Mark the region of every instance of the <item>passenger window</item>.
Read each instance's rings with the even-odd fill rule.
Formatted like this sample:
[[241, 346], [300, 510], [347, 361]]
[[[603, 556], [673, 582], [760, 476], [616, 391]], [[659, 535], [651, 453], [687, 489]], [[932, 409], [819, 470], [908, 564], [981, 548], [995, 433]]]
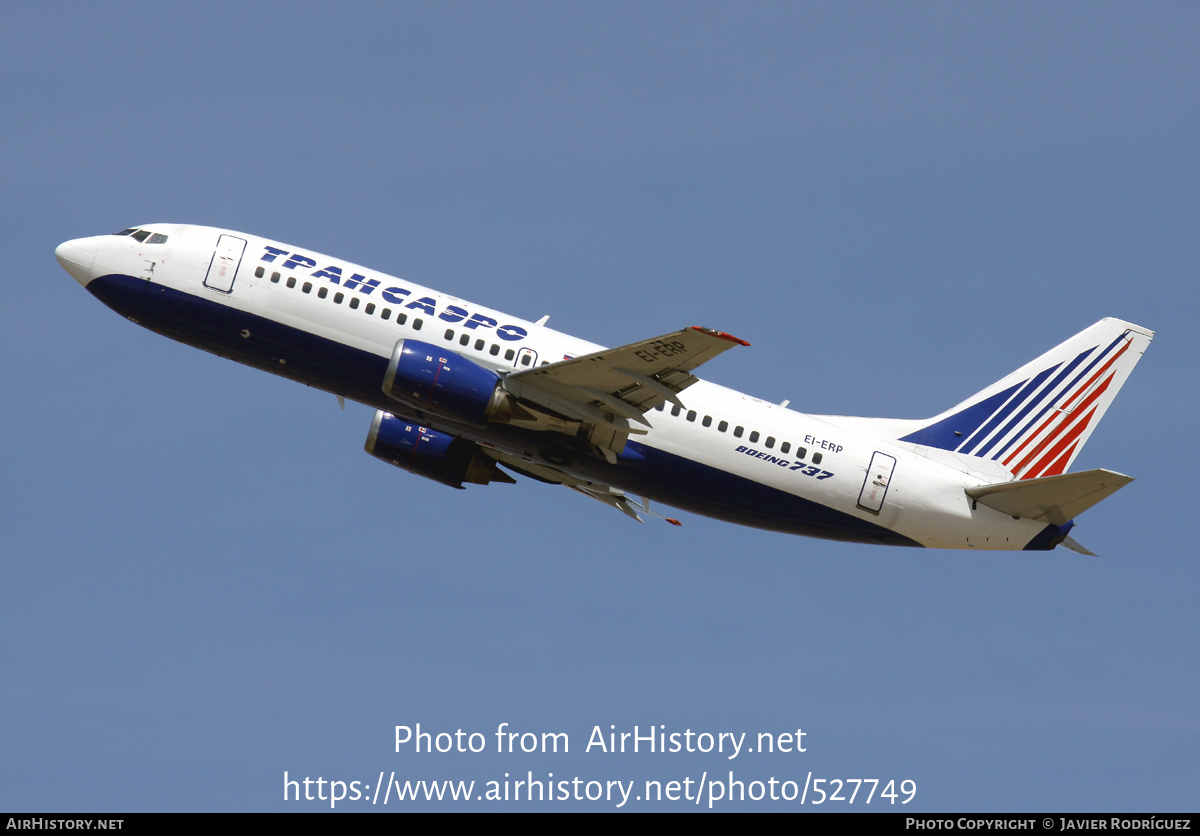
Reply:
[[823, 458], [823, 454], [819, 452], [813, 454], [812, 461], [815, 464], [820, 464]]
[[360, 304], [360, 297], [351, 297], [349, 305], [351, 309], [357, 309]]
[[295, 277], [289, 277], [286, 284], [287, 288], [294, 288], [296, 285], [296, 281]]
[[701, 422], [704, 427], [710, 427], [712, 423], [712, 417], [706, 415]]
[[336, 292], [334, 296], [334, 300], [335, 304], [341, 304], [344, 298], [344, 294], [340, 292]]
[[807, 452], [806, 448], [798, 447], [796, 453], [796, 457], [800, 459], [806, 458]]
[[664, 411], [665, 407], [665, 402], [659, 404], [654, 408], [658, 411]]
[[671, 414], [674, 417], [678, 417], [681, 412], [681, 407], [677, 405], [672, 407]]
[[306, 281], [301, 288], [303, 293], [310, 293], [312, 289], [312, 283]]
[[273, 272], [271, 279], [271, 283], [278, 283], [281, 277], [279, 272]]
[[264, 276], [265, 271], [262, 266], [258, 266], [254, 272], [255, 277], [260, 278]]
[[515, 351], [512, 349], [508, 349], [505, 353], [505, 359], [509, 361], [513, 360], [515, 356]]
[[728, 422], [723, 420], [724, 421], [719, 422], [718, 427], [718, 431], [723, 433], [727, 431], [728, 427]]
[[749, 438], [750, 443], [756, 443], [760, 437], [760, 433], [757, 431], [751, 431]]
[[374, 303], [368, 303], [365, 307], [365, 313], [369, 315], [373, 314], [376, 307]]
[[525, 366], [529, 366], [532, 360], [531, 355], [527, 354], [522, 356], [521, 365]]
[[493, 356], [499, 355], [499, 344], [493, 344], [488, 352]]
[[774, 437], [768, 437], [765, 442], [765, 445], [768, 449], [773, 448], [776, 440]]
[[484, 340], [480, 339], [476, 339], [474, 346], [475, 351], [482, 351], [485, 347], [486, 344]]
[[465, 333], [459, 338], [460, 345], [465, 346], [469, 345], [470, 339], [470, 335]]
[[454, 329], [447, 329], [444, 334], [444, 339], [448, 341], [452, 341], [454, 337]]
[[739, 438], [742, 437], [744, 430], [743, 426], [737, 426], [734, 431], [734, 435]]
[[328, 288], [323, 286], [318, 289], [317, 294], [319, 298], [323, 299], [327, 297], [328, 293]]
[[390, 319], [391, 312], [390, 308], [384, 308], [381, 313], [381, 319], [386, 320]]
[[398, 311], [396, 319], [397, 324], [404, 325], [407, 319], [407, 314]]
[[696, 410], [689, 410], [686, 416], [686, 420], [690, 422], [694, 422], [697, 415]]
[[419, 318], [415, 318], [413, 324], [413, 330], [420, 330], [423, 324], [423, 320]]
[[790, 451], [790, 442], [782, 442], [780, 449], [781, 453], [786, 454]]

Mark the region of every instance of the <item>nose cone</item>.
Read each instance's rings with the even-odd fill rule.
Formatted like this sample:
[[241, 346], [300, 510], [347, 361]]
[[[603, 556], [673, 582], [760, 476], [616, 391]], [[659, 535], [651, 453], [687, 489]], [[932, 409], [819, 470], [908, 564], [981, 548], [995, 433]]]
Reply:
[[86, 287], [89, 281], [94, 277], [93, 266], [96, 255], [97, 244], [95, 238], [72, 239], [59, 245], [55, 251], [55, 257], [64, 270], [82, 285]]

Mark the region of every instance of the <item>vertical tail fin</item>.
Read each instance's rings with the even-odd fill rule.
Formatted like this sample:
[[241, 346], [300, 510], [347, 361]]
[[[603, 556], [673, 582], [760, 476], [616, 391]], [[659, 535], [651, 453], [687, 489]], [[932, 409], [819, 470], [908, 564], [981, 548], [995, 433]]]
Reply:
[[1017, 480], [1060, 475], [1069, 468], [1154, 336], [1153, 332], [1124, 321], [1110, 318], [1100, 321], [987, 388], [927, 422], [900, 440], [993, 460], [1011, 472]]

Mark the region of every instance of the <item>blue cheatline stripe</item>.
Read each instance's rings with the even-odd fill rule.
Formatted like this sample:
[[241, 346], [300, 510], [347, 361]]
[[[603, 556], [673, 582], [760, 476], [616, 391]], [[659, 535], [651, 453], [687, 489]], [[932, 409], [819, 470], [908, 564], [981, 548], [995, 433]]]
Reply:
[[953, 451], [961, 444], [964, 436], [969, 436], [1020, 388], [1026, 381], [1022, 381], [1005, 390], [942, 420], [909, 434], [899, 440]]
[[957, 450], [972, 455], [983, 455], [983, 452], [975, 452], [975, 448], [982, 441], [1014, 411], [1019, 407], [1031, 396], [1038, 391], [1041, 384], [1060, 364], [1056, 364], [1040, 373], [1028, 381], [1011, 401], [993, 415], [988, 422]]
[[634, 467], [614, 466], [592, 456], [583, 461], [580, 470], [594, 472], [598, 480], [636, 495], [649, 494], [653, 500], [699, 514], [761, 529], [845, 541], [921, 547], [920, 543], [872, 522], [714, 467], [631, 440], [627, 445], [644, 463]]
[[406, 405], [387, 397], [381, 389], [388, 358], [207, 299], [128, 276], [110, 275], [91, 280], [86, 288], [109, 307], [149, 329], [234, 360], [351, 398], [422, 426], [435, 422], [434, 431], [476, 442], [484, 441], [520, 456], [522, 450], [552, 447], [573, 463], [570, 469], [580, 475], [684, 510], [762, 529], [845, 541], [922, 547], [920, 543], [872, 522], [727, 471], [632, 441], [616, 466], [594, 456], [564, 436], [492, 424], [484, 428], [442, 417], [405, 415]]
[[[1052, 405], [1055, 400], [1054, 396], [1063, 380], [1070, 375], [1071, 371], [1096, 349], [1093, 347], [1082, 352], [1067, 365], [1043, 390], [1040, 396], [1032, 400], [1023, 408], [975, 454], [984, 457], [993, 446], [1008, 436], [1011, 431], [1034, 409], [1043, 404]], [[1003, 449], [990, 458], [996, 459], [1003, 453]], [[1012, 443], [1011, 439], [1004, 448], [1005, 450]], [[1019, 433], [1013, 440], [1020, 437]]]
[[[1017, 433], [994, 454], [993, 458], [998, 460], [1007, 453], [1012, 446], [1022, 440], [1055, 405], [1061, 399], [1056, 397], [1047, 402], [1037, 414], [1033, 415]], [[1064, 397], [1078, 386], [1101, 361], [1118, 345], [1123, 341], [1124, 331], [1088, 364], [1062, 391]], [[1090, 351], [1096, 351], [1094, 346]]]

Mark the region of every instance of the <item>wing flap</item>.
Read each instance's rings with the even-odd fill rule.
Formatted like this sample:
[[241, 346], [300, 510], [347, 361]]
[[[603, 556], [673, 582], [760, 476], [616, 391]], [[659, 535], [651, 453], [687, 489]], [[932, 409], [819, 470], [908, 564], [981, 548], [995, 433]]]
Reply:
[[510, 374], [503, 381], [504, 388], [515, 397], [593, 425], [589, 439], [604, 451], [621, 452], [630, 433], [646, 432], [630, 426], [630, 421], [649, 426], [644, 414], [667, 401], [681, 406], [678, 394], [699, 380], [690, 371], [732, 347], [750, 343], [725, 333], [693, 326], [670, 334]]
[[1114, 493], [1129, 482], [1133, 481], [1133, 477], [1102, 469], [967, 488], [965, 493], [982, 504], [1015, 517], [1039, 520], [1056, 525], [1062, 525]]

